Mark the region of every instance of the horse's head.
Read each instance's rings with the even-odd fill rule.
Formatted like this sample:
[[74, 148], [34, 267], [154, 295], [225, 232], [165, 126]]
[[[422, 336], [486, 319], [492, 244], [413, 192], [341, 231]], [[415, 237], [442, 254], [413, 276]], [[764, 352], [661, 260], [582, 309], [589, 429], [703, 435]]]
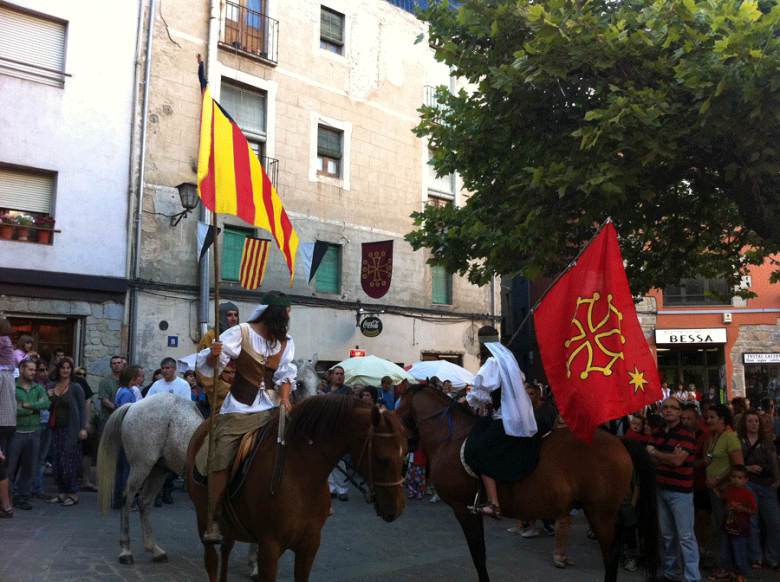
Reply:
[[373, 496], [375, 509], [378, 515], [387, 522], [391, 522], [401, 515], [405, 506], [405, 498], [402, 485], [402, 471], [403, 459], [408, 450], [404, 430], [397, 416], [389, 411], [381, 412], [377, 406], [371, 406], [370, 415], [371, 424], [360, 454], [358, 458], [357, 469], [364, 478]]
[[292, 392], [292, 401], [296, 402], [303, 399], [317, 394], [317, 387], [319, 382], [319, 378], [315, 368], [319, 356], [315, 354], [311, 361], [304, 359], [300, 359], [293, 362], [296, 366], [298, 370], [297, 375], [296, 384]]

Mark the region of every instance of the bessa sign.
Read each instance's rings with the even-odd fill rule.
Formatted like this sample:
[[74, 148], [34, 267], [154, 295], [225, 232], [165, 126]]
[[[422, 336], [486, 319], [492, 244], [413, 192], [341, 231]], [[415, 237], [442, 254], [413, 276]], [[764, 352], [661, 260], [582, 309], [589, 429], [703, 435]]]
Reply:
[[361, 332], [364, 336], [369, 337], [375, 337], [379, 335], [383, 329], [383, 325], [381, 321], [378, 317], [374, 316], [369, 316], [362, 320], [360, 326]]

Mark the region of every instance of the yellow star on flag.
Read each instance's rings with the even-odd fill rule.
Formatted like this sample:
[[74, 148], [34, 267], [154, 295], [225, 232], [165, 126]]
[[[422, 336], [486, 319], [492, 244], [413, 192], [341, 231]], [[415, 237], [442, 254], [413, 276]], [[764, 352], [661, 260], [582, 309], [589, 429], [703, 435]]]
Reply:
[[639, 371], [636, 366], [633, 372], [629, 371], [628, 372], [632, 379], [629, 383], [630, 384], [634, 385], [634, 393], [636, 394], [640, 388], [644, 393], [644, 385], [650, 382], [644, 378], [644, 371]]

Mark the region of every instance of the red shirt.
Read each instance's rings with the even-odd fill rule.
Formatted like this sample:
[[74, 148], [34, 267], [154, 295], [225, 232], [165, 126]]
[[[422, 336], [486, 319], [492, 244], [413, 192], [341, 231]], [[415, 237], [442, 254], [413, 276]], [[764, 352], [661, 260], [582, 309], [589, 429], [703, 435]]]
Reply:
[[636, 433], [633, 429], [629, 429], [625, 434], [625, 438], [628, 438], [634, 440], [643, 444], [647, 444], [650, 440], [651, 437], [648, 435]]
[[729, 486], [725, 491], [724, 504], [725, 514], [723, 526], [724, 530], [727, 534], [744, 537], [750, 536], [750, 513], [734, 509], [729, 505], [738, 504], [750, 508], [753, 513], [757, 512], [757, 505], [754, 495], [745, 487], [738, 489]]

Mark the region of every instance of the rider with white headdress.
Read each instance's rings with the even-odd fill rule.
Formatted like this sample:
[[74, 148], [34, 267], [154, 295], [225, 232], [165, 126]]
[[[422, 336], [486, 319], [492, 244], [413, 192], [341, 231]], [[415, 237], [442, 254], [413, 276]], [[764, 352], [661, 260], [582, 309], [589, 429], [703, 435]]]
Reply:
[[[281, 293], [273, 293], [265, 297], [246, 322], [233, 327], [221, 334], [219, 340], [198, 354], [197, 367], [203, 377], [212, 379], [216, 367], [219, 375], [231, 359], [235, 361], [235, 376], [217, 417], [215, 429], [215, 451], [213, 463], [214, 498], [218, 506], [227, 484], [229, 468], [233, 462], [242, 437], [247, 433], [267, 424], [273, 417], [275, 409], [282, 404], [289, 413], [291, 385], [296, 381], [297, 369], [294, 363], [294, 343], [288, 333], [291, 305], [289, 298]], [[206, 447], [202, 447], [195, 464], [199, 472], [205, 474]]]
[[[487, 502], [470, 508], [473, 512], [500, 519], [500, 511], [495, 481], [513, 481], [522, 478], [522, 472], [535, 465], [538, 458], [537, 427], [533, 407], [524, 385], [525, 378], [512, 352], [498, 341], [498, 331], [486, 325], [479, 331], [480, 355], [482, 366], [475, 377], [473, 386], [466, 398], [470, 406], [478, 407], [492, 400], [494, 411], [492, 417], [486, 417], [477, 424], [468, 439], [464, 452], [466, 463], [481, 475], [487, 495]], [[526, 457], [523, 463], [517, 462], [519, 457]]]

